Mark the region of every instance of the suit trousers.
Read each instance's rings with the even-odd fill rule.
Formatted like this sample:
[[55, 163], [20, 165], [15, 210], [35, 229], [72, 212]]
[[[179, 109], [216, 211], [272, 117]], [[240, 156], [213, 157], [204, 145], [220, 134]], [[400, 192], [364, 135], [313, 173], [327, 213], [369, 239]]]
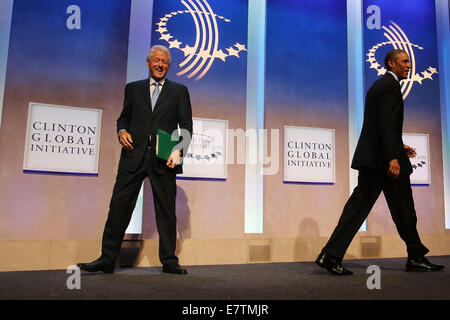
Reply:
[[176, 231], [176, 214], [175, 210], [176, 196], [176, 173], [158, 174], [150, 167], [150, 149], [147, 149], [143, 162], [140, 167], [136, 172], [118, 172], [112, 196], [107, 220], [105, 226], [102, 241], [102, 259], [109, 263], [114, 262], [119, 255], [122, 241], [131, 218], [140, 190], [142, 183], [146, 177], [148, 177], [152, 188], [157, 228], [159, 235], [159, 256], [160, 260], [163, 265], [178, 265], [178, 259], [175, 254], [177, 229]]
[[389, 177], [383, 170], [377, 169], [360, 169], [358, 176], [358, 184], [345, 205], [341, 216], [336, 227], [323, 251], [329, 255], [334, 257], [341, 262], [348, 247], [364, 221], [367, 217], [380, 194], [382, 190], [386, 200], [393, 220], [396, 226], [398, 233], [406, 245], [409, 258], [418, 258], [423, 256], [429, 251], [422, 243], [416, 228], [417, 220], [412, 193], [409, 174], [401, 174], [396, 178]]

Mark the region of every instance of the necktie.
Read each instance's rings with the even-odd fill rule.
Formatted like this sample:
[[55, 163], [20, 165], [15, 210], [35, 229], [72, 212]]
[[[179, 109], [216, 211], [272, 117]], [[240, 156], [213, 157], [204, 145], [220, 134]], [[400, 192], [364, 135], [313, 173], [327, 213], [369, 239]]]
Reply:
[[154, 83], [155, 87], [151, 98], [152, 112], [154, 109], [159, 96], [159, 83], [157, 82]]

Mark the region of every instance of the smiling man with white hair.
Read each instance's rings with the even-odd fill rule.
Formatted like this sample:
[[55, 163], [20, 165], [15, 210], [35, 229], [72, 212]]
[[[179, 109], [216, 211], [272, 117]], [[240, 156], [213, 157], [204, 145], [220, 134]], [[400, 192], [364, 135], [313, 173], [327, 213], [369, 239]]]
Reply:
[[[164, 46], [152, 46], [146, 60], [152, 77], [127, 84], [125, 90], [123, 109], [117, 121], [118, 138], [122, 148], [118, 171], [102, 241], [102, 256], [91, 263], [79, 263], [78, 265], [83, 271], [112, 273], [120, 250], [125, 231], [130, 221], [143, 180], [148, 177], [152, 187], [157, 227], [159, 235], [159, 255], [163, 268], [163, 272], [178, 274], [187, 274], [186, 270], [180, 267], [175, 253], [176, 243], [176, 215], [175, 211], [176, 189], [176, 174], [182, 173], [181, 158], [186, 152], [191, 139], [192, 131], [192, 113], [189, 93], [186, 86], [169, 80], [166, 77], [171, 61], [170, 51]], [[169, 133], [175, 132], [179, 126], [182, 141], [169, 157], [167, 161], [156, 157], [156, 130], [161, 129]]]

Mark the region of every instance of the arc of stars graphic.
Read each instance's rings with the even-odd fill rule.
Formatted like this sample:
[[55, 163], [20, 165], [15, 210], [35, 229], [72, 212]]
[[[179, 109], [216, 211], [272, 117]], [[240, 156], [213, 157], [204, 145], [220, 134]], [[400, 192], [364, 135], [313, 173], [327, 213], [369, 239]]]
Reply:
[[402, 87], [403, 98], [406, 99], [414, 83], [418, 82], [421, 86], [423, 81], [427, 79], [433, 80], [432, 76], [438, 73], [437, 69], [430, 66], [422, 72], [418, 73], [415, 72], [415, 57], [413, 47], [423, 51], [424, 48], [416, 44], [411, 43], [404, 32], [398, 25], [391, 21], [392, 25], [388, 28], [384, 26], [382, 28], [386, 31], [384, 35], [389, 41], [382, 42], [373, 46], [368, 52], [366, 61], [370, 63], [370, 69], [377, 71], [377, 76], [383, 75], [387, 70], [386, 68], [380, 65], [376, 59], [375, 55], [378, 49], [386, 45], [392, 45], [396, 49], [401, 49], [407, 52], [411, 60], [411, 68], [407, 79], [403, 80]]
[[[193, 1], [189, 1], [191, 5], [184, 1], [180, 1], [188, 10], [173, 11], [162, 17], [156, 25], [158, 27], [155, 31], [160, 34], [159, 39], [167, 42], [170, 48], [178, 49], [184, 53], [185, 60], [178, 65], [185, 68], [176, 74], [180, 76], [190, 72], [186, 77], [191, 78], [197, 75], [196, 80], [203, 78], [215, 60], [219, 59], [224, 62], [233, 57], [240, 58], [240, 53], [247, 51], [245, 44], [237, 42], [227, 48], [222, 49], [218, 49], [218, 41], [219, 35], [217, 25], [217, 18], [227, 23], [231, 23], [231, 20], [214, 13], [206, 0], [196, 0], [197, 6]], [[171, 18], [181, 14], [191, 14], [196, 28], [196, 36], [195, 43], [191, 46], [180, 41], [169, 32], [167, 24]]]
[[[383, 42], [372, 47], [367, 55], [368, 59], [365, 60], [371, 64], [369, 68], [377, 70], [377, 75], [383, 75], [387, 70], [383, 67], [376, 61], [375, 54], [378, 48], [388, 44], [393, 44], [388, 41], [387, 42]], [[430, 66], [424, 71], [420, 73], [424, 76], [421, 76], [417, 73], [414, 74], [409, 81], [418, 82], [421, 84], [424, 79], [429, 79], [433, 80], [432, 75], [438, 73], [436, 68]], [[424, 48], [414, 44], [410, 44], [413, 46], [421, 50]]]

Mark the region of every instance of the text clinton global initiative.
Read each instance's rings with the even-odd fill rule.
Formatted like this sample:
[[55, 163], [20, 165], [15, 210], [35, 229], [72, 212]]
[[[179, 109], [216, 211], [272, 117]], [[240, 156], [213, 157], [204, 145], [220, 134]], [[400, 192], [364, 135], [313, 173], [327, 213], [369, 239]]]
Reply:
[[33, 132], [31, 135], [31, 140], [36, 143], [31, 143], [31, 151], [40, 152], [45, 152], [66, 154], [89, 155], [94, 155], [95, 153], [94, 143], [94, 139], [96, 131], [96, 127], [70, 124], [50, 123], [37, 121], [32, 124]]
[[297, 166], [300, 167], [312, 167], [331, 168], [333, 159], [332, 154], [332, 145], [324, 143], [309, 142], [289, 141], [287, 145], [290, 150], [287, 151], [287, 165], [293, 167]]

